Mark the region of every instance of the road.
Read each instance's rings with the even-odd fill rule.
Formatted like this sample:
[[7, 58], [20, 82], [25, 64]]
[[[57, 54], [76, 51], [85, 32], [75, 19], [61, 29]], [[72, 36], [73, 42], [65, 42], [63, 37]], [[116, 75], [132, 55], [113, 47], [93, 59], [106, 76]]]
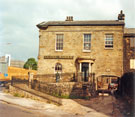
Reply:
[[21, 108], [13, 105], [7, 104], [3, 102], [0, 102], [0, 116], [3, 117], [47, 117], [47, 116], [36, 113], [35, 113], [32, 111], [28, 109]]
[[[24, 99], [22, 98], [19, 99], [19, 97], [14, 97], [3, 92], [4, 87], [0, 87], [0, 117], [55, 117], [53, 116], [58, 117], [80, 117], [80, 116], [69, 113], [62, 110], [55, 105], [51, 104], [44, 103], [40, 102], [38, 103], [37, 101]], [[18, 100], [20, 100], [20, 103], [18, 103]], [[35, 106], [36, 107], [32, 107], [31, 105]], [[5, 99], [5, 101], [3, 97], [7, 98]], [[27, 102], [28, 104], [28, 105], [26, 104]], [[8, 99], [10, 100], [7, 100]], [[14, 101], [16, 102], [13, 102]], [[21, 104], [23, 105], [20, 105]]]
[[0, 92], [2, 92], [5, 87], [0, 86]]
[[[51, 104], [44, 103], [33, 101], [35, 100], [30, 100], [23, 98], [14, 97], [8, 94], [2, 92], [2, 91], [4, 88], [5, 87], [0, 87], [0, 100], [1, 98], [0, 105], [0, 117], [55, 117], [85, 117], [119, 117], [128, 116], [130, 117], [131, 113], [128, 110], [126, 103], [125, 103], [120, 99], [118, 97], [118, 99], [113, 96], [105, 96], [107, 97], [102, 96], [96, 97], [89, 100], [80, 99], [68, 100], [65, 99], [62, 106], [58, 106]], [[5, 102], [4, 102], [1, 100], [5, 100]], [[35, 107], [37, 108], [33, 108], [33, 106]], [[10, 104], [13, 103], [14, 101], [14, 104]], [[82, 113], [80, 114], [77, 113]]]
[[[50, 117], [44, 114], [39, 113], [35, 110], [29, 109], [22, 107], [14, 105], [1, 101], [0, 102], [0, 117]], [[3, 92], [1, 91], [5, 88], [4, 87], [0, 87], [0, 92]]]

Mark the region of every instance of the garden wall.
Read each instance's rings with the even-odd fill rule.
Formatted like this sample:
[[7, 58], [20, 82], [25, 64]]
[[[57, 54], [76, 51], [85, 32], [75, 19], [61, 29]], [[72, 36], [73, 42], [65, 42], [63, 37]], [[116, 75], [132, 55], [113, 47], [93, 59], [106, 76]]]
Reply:
[[96, 95], [95, 85], [94, 85], [91, 83], [74, 82], [70, 82], [56, 83], [46, 83], [35, 80], [32, 83], [32, 89], [34, 89], [48, 94], [59, 97], [66, 98], [82, 98], [94, 96]]

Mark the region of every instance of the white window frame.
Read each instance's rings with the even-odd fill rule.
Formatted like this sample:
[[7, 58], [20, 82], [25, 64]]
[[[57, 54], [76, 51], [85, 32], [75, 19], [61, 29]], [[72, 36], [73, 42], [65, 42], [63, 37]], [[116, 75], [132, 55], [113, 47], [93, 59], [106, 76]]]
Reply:
[[55, 45], [55, 51], [63, 51], [63, 47], [62, 49], [57, 49], [57, 43], [58, 37], [57, 39], [58, 35], [59, 35], [63, 36], [62, 43], [63, 44], [62, 47], [64, 44], [64, 34], [56, 34]]
[[[114, 35], [112, 34], [105, 34], [104, 44], [104, 48], [107, 49], [113, 49], [114, 47]], [[113, 37], [111, 38], [107, 38], [107, 35], [111, 35]], [[110, 42], [110, 44], [106, 44], [106, 42]], [[113, 46], [111, 47], [105, 47], [107, 46]], [[107, 39], [108, 39], [108, 40], [107, 41]], [[110, 40], [109, 41], [109, 39], [110, 39]], [[112, 39], [112, 40], [111, 41], [111, 39]], [[111, 42], [112, 42], [112, 43], [111, 44]]]
[[[83, 35], [83, 52], [91, 52], [91, 33], [86, 33], [84, 34]], [[89, 42], [85, 42], [85, 35], [90, 35], [90, 41]], [[90, 49], [88, 50], [89, 49], [86, 50], [84, 45], [85, 43], [88, 44], [90, 44]]]
[[130, 69], [135, 69], [135, 59], [130, 59]]

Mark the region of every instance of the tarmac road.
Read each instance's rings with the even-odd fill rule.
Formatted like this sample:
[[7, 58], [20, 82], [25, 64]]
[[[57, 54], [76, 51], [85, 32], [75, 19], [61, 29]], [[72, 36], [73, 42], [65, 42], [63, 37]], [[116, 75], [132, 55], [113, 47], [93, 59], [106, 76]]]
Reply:
[[40, 115], [36, 113], [33, 113], [33, 112], [26, 109], [19, 108], [19, 107], [4, 103], [5, 102], [0, 102], [0, 117], [43, 117], [43, 115]]
[[[45, 115], [45, 114], [38, 113], [37, 111], [30, 109], [25, 108], [18, 106], [10, 104], [6, 102], [0, 101], [0, 117], [50, 117]], [[6, 87], [1, 87], [0, 85], [0, 92], [2, 92], [2, 90]]]
[[2, 91], [5, 87], [0, 86], [0, 92], [2, 92]]
[[75, 115], [65, 112], [60, 109], [58, 109], [55, 107], [56, 105], [44, 103], [32, 100], [26, 98], [14, 97], [11, 95], [7, 94], [2, 91], [4, 88], [5, 87], [0, 87], [0, 117], [80, 117], [79, 115]]

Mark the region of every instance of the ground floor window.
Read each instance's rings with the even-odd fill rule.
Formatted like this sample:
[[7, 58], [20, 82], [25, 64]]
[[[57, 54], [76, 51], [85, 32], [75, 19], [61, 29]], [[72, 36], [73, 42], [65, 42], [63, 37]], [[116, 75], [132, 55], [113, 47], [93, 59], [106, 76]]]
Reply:
[[58, 63], [56, 63], [55, 68], [55, 72], [58, 73], [56, 72], [61, 73], [62, 71], [62, 64]]

